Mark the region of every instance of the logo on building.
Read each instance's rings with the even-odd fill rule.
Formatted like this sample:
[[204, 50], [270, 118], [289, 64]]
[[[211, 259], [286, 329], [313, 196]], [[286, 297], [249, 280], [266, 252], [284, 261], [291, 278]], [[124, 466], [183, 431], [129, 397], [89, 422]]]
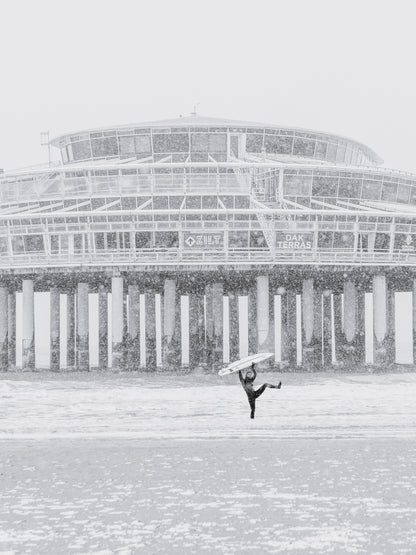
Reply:
[[286, 233], [277, 231], [276, 234], [276, 249], [289, 250], [312, 250], [313, 244], [313, 232], [303, 233]]
[[224, 238], [223, 233], [204, 232], [200, 233], [200, 232], [195, 233], [191, 232], [184, 232], [184, 248], [199, 249], [203, 248], [216, 249], [222, 249], [224, 246]]

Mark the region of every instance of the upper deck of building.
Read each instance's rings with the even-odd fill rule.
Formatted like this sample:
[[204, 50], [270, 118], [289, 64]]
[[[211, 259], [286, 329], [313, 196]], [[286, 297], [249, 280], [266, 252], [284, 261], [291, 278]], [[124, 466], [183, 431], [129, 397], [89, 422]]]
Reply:
[[194, 114], [189, 116], [143, 123], [99, 128], [64, 134], [52, 140], [51, 144], [60, 149], [63, 164], [87, 161], [119, 159], [124, 160], [140, 160], [148, 162], [225, 162], [233, 158], [243, 159], [252, 156], [265, 155], [269, 158], [282, 159], [304, 159], [356, 166], [380, 166], [383, 161], [372, 149], [357, 141], [334, 134], [306, 129], [253, 122], [206, 117]]

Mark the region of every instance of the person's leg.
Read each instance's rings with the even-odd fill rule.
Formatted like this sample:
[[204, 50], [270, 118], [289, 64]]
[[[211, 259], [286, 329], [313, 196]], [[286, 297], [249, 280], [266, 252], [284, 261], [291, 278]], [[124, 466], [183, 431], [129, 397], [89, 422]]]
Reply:
[[252, 419], [254, 419], [255, 409], [255, 399], [254, 397], [250, 397], [248, 398], [251, 410], [250, 417]]
[[255, 398], [258, 398], [265, 390], [269, 385], [265, 383], [258, 389], [254, 392]]
[[259, 389], [255, 391], [255, 398], [257, 398], [264, 392], [266, 388], [275, 388], [280, 389], [281, 387], [281, 383], [280, 381], [278, 385], [275, 385], [267, 383], [263, 384]]

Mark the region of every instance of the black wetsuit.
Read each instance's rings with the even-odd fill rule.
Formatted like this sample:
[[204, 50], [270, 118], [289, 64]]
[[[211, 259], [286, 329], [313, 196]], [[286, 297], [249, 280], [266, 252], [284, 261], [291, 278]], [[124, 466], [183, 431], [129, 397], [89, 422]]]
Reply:
[[258, 390], [254, 390], [253, 383], [255, 381], [257, 374], [253, 365], [251, 370], [254, 374], [252, 378], [246, 375], [244, 378], [240, 370], [239, 373], [239, 377], [241, 384], [245, 391], [247, 395], [251, 410], [250, 418], [254, 420], [255, 408], [255, 400], [264, 392], [267, 387], [272, 388], [276, 388], [280, 389], [281, 385], [280, 381], [278, 385], [274, 385], [267, 383], [263, 384]]

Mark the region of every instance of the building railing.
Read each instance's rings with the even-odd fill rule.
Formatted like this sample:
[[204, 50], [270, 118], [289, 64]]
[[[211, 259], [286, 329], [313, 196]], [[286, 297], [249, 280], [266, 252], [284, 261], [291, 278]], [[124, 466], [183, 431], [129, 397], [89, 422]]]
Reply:
[[261, 249], [197, 250], [161, 249], [142, 249], [144, 250], [104, 251], [92, 253], [72, 253], [50, 254], [39, 252], [29, 254], [5, 255], [0, 255], [0, 271], [22, 268], [34, 271], [38, 269], [53, 268], [77, 267], [85, 271], [91, 270], [95, 267], [128, 266], [171, 266], [204, 265], [208, 266], [229, 265], [277, 265], [281, 264], [290, 265], [364, 265], [411, 266], [416, 265], [416, 252], [362, 252], [356, 253], [349, 251], [277, 251], [272, 253], [267, 249]]

